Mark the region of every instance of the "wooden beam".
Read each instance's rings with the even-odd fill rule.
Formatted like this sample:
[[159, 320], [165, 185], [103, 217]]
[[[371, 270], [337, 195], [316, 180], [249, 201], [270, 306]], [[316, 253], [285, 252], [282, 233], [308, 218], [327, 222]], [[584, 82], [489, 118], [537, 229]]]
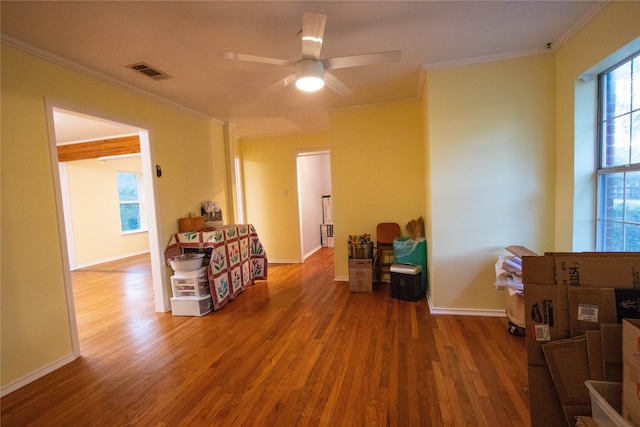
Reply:
[[107, 156], [140, 153], [140, 147], [139, 136], [131, 136], [101, 140], [75, 144], [61, 145], [57, 147], [59, 162], [64, 162], [78, 160], [92, 159]]

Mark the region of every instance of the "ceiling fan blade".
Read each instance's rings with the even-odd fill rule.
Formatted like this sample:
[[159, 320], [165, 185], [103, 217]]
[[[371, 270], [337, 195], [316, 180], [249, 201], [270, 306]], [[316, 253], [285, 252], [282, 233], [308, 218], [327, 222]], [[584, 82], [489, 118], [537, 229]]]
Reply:
[[296, 80], [296, 74], [292, 73], [280, 80], [266, 88], [263, 92], [263, 94], [271, 94], [283, 88], [292, 83]]
[[290, 61], [274, 58], [265, 57], [246, 54], [237, 53], [231, 52], [223, 52], [223, 57], [226, 59], [244, 61], [262, 63], [277, 65], [292, 66], [296, 64]]
[[319, 59], [326, 22], [326, 16], [322, 14], [310, 13], [304, 13], [303, 18], [302, 43], [302, 57], [305, 58]]
[[342, 96], [347, 96], [353, 93], [353, 91], [343, 83], [331, 74], [325, 71], [323, 80], [324, 78], [325, 85], [338, 94]]
[[401, 56], [401, 51], [398, 50], [392, 51], [373, 53], [341, 57], [330, 58], [323, 60], [326, 70], [353, 67], [362, 66], [394, 61], [399, 61]]

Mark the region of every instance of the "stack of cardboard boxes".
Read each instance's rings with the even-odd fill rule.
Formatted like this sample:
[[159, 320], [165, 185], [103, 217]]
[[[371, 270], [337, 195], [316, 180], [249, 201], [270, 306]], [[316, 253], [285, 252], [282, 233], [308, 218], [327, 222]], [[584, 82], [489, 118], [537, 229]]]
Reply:
[[576, 416], [591, 416], [591, 403], [589, 391], [585, 384], [585, 380], [622, 381], [622, 320], [626, 318], [640, 318], [640, 253], [550, 253], [543, 256], [523, 256], [523, 281], [525, 285], [525, 310], [531, 426], [576, 426]]
[[332, 218], [332, 202], [330, 194], [324, 194], [322, 197], [322, 205], [323, 221], [321, 225], [321, 247], [334, 247], [334, 236]]

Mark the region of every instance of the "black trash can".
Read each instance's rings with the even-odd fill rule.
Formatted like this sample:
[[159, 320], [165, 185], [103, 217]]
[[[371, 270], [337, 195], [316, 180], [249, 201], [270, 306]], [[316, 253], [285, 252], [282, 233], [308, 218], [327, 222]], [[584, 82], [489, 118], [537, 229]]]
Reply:
[[422, 269], [421, 265], [409, 264], [394, 264], [390, 266], [391, 284], [391, 297], [397, 299], [415, 302], [419, 299], [425, 296], [425, 291], [422, 282]]

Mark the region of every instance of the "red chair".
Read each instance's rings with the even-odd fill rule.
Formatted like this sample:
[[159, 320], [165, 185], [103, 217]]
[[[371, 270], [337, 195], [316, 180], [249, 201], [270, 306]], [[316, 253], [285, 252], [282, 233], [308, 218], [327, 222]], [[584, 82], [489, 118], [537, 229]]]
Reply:
[[393, 240], [396, 238], [401, 237], [401, 227], [396, 223], [381, 223], [377, 225], [376, 234], [376, 254], [374, 263], [375, 279], [376, 283], [390, 283], [390, 266], [394, 263]]

